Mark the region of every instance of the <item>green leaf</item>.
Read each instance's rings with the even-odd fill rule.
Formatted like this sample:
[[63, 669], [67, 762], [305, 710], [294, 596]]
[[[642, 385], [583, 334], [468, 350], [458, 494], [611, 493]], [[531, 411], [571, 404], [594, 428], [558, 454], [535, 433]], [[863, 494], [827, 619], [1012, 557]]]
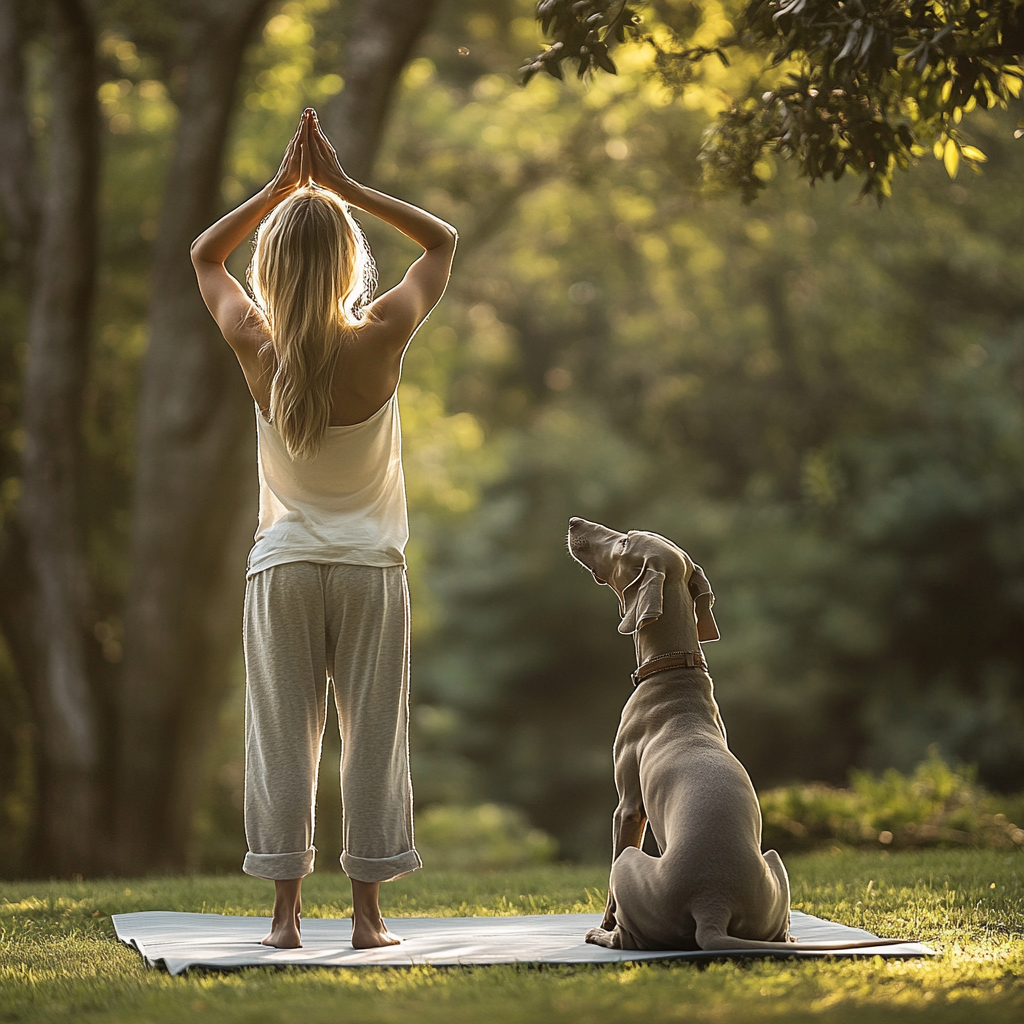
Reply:
[[617, 74], [617, 67], [608, 55], [605, 47], [600, 48], [595, 47], [593, 53], [593, 59], [602, 69], [611, 74]]
[[958, 174], [960, 159], [960, 153], [957, 144], [951, 139], [946, 142], [943, 152], [943, 160], [944, 166], [948, 175], [951, 180], [955, 180]]

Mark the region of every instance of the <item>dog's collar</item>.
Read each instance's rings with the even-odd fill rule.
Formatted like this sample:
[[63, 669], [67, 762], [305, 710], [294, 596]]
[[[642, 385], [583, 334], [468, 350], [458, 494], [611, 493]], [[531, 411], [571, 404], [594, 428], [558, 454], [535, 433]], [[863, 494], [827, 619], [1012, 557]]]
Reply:
[[698, 650], [687, 652], [673, 652], [655, 656], [648, 659], [631, 674], [631, 679], [635, 687], [654, 674], [678, 668], [698, 668], [707, 671], [707, 665], [702, 652]]

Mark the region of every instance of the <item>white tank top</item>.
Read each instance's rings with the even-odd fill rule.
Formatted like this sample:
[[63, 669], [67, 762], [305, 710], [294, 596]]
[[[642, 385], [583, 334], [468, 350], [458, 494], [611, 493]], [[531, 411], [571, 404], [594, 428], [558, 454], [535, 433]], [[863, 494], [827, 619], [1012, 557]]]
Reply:
[[313, 460], [291, 459], [277, 429], [256, 409], [260, 497], [258, 527], [248, 561], [247, 577], [276, 564], [297, 561], [384, 566], [405, 565], [404, 551], [409, 535], [405, 489], [401, 458], [401, 433], [397, 391], [379, 411], [358, 424], [328, 427], [320, 453]]

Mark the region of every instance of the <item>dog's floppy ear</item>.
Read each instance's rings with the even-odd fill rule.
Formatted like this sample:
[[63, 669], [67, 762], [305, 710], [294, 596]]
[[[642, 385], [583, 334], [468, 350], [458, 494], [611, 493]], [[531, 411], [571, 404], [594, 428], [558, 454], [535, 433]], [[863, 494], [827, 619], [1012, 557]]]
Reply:
[[659, 618], [663, 610], [663, 590], [666, 574], [646, 564], [634, 581], [623, 590], [620, 606], [621, 621], [617, 632], [624, 634], [631, 634]]
[[690, 595], [693, 601], [698, 633], [699, 642], [717, 641], [720, 636], [712, 611], [715, 598], [709, 582], [700, 566], [695, 563], [688, 585]]

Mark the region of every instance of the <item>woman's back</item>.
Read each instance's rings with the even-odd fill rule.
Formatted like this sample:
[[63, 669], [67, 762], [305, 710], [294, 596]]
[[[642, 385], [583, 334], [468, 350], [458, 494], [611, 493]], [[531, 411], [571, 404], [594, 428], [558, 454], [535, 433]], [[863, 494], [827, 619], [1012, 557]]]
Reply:
[[391, 343], [393, 329], [391, 325], [369, 318], [363, 324], [347, 333], [341, 343], [341, 352], [335, 365], [330, 394], [330, 416], [329, 423], [331, 427], [357, 425], [369, 419], [385, 405], [397, 389], [400, 377], [404, 347]]
[[289, 560], [383, 566], [404, 564], [404, 548], [408, 538], [408, 523], [401, 455], [401, 434], [397, 392], [381, 408], [359, 423], [329, 426], [317, 457], [293, 459], [277, 429], [257, 409], [258, 460], [260, 491], [259, 523], [249, 561], [248, 576]]

